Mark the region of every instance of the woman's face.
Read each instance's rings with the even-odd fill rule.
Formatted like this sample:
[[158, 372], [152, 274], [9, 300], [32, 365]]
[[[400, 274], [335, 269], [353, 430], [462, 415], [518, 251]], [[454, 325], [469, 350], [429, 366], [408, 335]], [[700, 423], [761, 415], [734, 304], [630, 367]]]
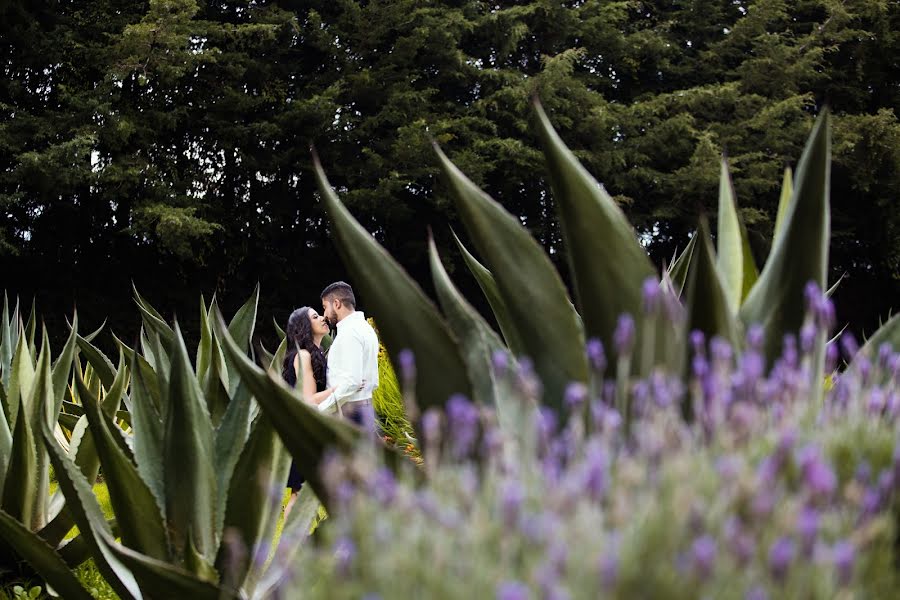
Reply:
[[315, 309], [309, 309], [309, 317], [311, 324], [313, 335], [324, 335], [329, 333], [330, 331], [329, 327], [324, 317], [318, 314]]

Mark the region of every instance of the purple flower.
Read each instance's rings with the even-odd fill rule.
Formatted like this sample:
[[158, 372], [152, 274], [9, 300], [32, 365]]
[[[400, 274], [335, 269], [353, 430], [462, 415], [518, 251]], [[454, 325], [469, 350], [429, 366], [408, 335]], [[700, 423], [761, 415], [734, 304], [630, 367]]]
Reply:
[[795, 368], [798, 364], [797, 342], [795, 337], [791, 334], [786, 334], [783, 341], [782, 358], [786, 367], [791, 368]]
[[585, 453], [585, 477], [584, 484], [590, 498], [595, 501], [601, 501], [607, 489], [607, 455], [602, 445], [595, 440], [589, 443]]
[[397, 490], [397, 483], [391, 470], [385, 467], [381, 467], [376, 472], [372, 482], [372, 491], [375, 498], [383, 505], [389, 505], [395, 499]]
[[806, 307], [808, 311], [814, 311], [822, 296], [820, 286], [814, 281], [808, 281], [804, 289], [804, 298]]
[[614, 343], [617, 355], [620, 357], [630, 355], [633, 349], [635, 338], [635, 324], [633, 318], [628, 314], [622, 314], [619, 317], [614, 334]]
[[752, 557], [755, 551], [755, 543], [753, 537], [744, 529], [736, 518], [732, 517], [726, 521], [724, 528], [724, 533], [727, 545], [739, 565], [744, 565], [748, 563]]
[[587, 386], [580, 382], [572, 382], [567, 387], [565, 391], [564, 400], [566, 407], [572, 412], [579, 410], [584, 404], [587, 398], [588, 392]]
[[518, 523], [521, 516], [521, 510], [525, 495], [524, 490], [519, 481], [515, 480], [509, 480], [504, 483], [501, 493], [501, 511], [503, 516], [503, 520], [507, 527], [513, 527]]
[[813, 350], [817, 334], [818, 333], [816, 327], [811, 323], [806, 323], [801, 327], [800, 334], [800, 344], [802, 352], [809, 353]]
[[657, 280], [653, 277], [647, 277], [642, 284], [642, 289], [643, 307], [645, 314], [651, 315], [656, 313], [659, 307], [661, 291]]
[[761, 351], [764, 343], [764, 331], [763, 327], [757, 324], [752, 324], [748, 330], [746, 337], [747, 345], [750, 350]]
[[838, 580], [841, 585], [846, 585], [852, 581], [855, 559], [855, 550], [853, 545], [848, 541], [838, 541], [835, 545], [832, 551], [832, 558]]
[[854, 475], [855, 480], [862, 485], [866, 485], [870, 481], [871, 475], [871, 468], [869, 464], [865, 461], [861, 461], [857, 466]]
[[727, 482], [735, 481], [740, 473], [743, 463], [740, 457], [733, 455], [725, 455], [717, 458], [715, 466], [720, 477]]
[[710, 341], [710, 348], [712, 356], [715, 362], [721, 365], [730, 363], [733, 357], [733, 350], [731, 344], [722, 337], [716, 336]]
[[815, 307], [815, 320], [817, 325], [822, 331], [827, 332], [832, 330], [836, 323], [836, 317], [834, 304], [829, 298], [822, 296], [817, 303]]
[[447, 417], [451, 433], [454, 453], [459, 458], [469, 453], [473, 447], [478, 435], [479, 413], [478, 408], [462, 394], [454, 394], [447, 402]]
[[416, 370], [414, 353], [408, 349], [403, 349], [398, 353], [398, 358], [402, 379], [405, 381], [410, 381], [416, 378]]
[[795, 546], [793, 541], [787, 537], [780, 538], [771, 546], [768, 559], [770, 572], [773, 578], [778, 581], [783, 581], [786, 576], [790, 566], [794, 559], [795, 553]]
[[769, 596], [765, 589], [760, 586], [755, 586], [749, 590], [745, 596], [745, 600], [768, 600]]
[[344, 575], [348, 574], [351, 566], [356, 555], [356, 548], [352, 540], [346, 537], [341, 537], [336, 542], [334, 546], [334, 553], [336, 561], [336, 570]]
[[587, 341], [586, 348], [586, 353], [591, 367], [597, 372], [602, 372], [606, 369], [607, 363], [603, 345], [601, 341], [597, 338], [592, 338]]
[[492, 353], [492, 364], [494, 371], [498, 374], [505, 375], [509, 367], [509, 357], [506, 351], [497, 349]]
[[886, 469], [880, 473], [878, 483], [878, 489], [881, 496], [886, 500], [892, 492], [895, 486], [895, 480], [893, 472], [890, 470]]
[[436, 444], [440, 441], [441, 419], [441, 412], [434, 408], [429, 408], [424, 414], [421, 419], [423, 435], [426, 441], [431, 444]]
[[528, 588], [524, 583], [517, 581], [505, 581], [498, 585], [496, 589], [496, 600], [526, 600], [531, 596]]
[[886, 403], [884, 392], [878, 388], [872, 388], [869, 394], [867, 409], [870, 414], [874, 416], [879, 416], [883, 413]]
[[616, 584], [618, 578], [619, 566], [619, 562], [617, 554], [614, 549], [605, 553], [600, 559], [598, 567], [601, 587], [609, 592]]
[[814, 446], [808, 446], [800, 452], [800, 465], [807, 488], [814, 497], [826, 499], [831, 497], [837, 486], [837, 478], [833, 470], [822, 458], [819, 449]]
[[829, 343], [826, 347], [826, 364], [825, 369], [827, 373], [833, 371], [837, 368], [837, 364], [839, 357], [839, 349], [836, 343]]
[[807, 557], [811, 556], [818, 533], [820, 517], [818, 512], [813, 507], [805, 507], [801, 512], [798, 518], [797, 525], [797, 529], [801, 542], [804, 553]]
[[692, 349], [695, 354], [705, 354], [705, 337], [703, 332], [699, 330], [693, 330], [690, 334], [690, 341]]
[[534, 424], [539, 443], [542, 448], [546, 448], [550, 445], [552, 438], [556, 432], [557, 428], [557, 419], [555, 414], [549, 407], [542, 407], [534, 414]]
[[715, 564], [715, 560], [717, 553], [717, 546], [715, 541], [710, 535], [704, 535], [694, 541], [691, 548], [692, 561], [697, 575], [702, 579], [706, 579], [712, 574]]
[[851, 332], [848, 331], [841, 335], [840, 341], [841, 347], [844, 353], [845, 360], [849, 363], [856, 354], [859, 348], [855, 338]]

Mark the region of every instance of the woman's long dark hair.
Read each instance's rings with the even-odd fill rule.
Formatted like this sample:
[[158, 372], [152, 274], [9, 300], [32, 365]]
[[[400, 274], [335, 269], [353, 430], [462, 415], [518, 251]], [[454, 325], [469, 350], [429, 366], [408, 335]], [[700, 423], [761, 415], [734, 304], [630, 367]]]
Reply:
[[310, 307], [302, 307], [292, 312], [286, 325], [287, 350], [283, 365], [282, 375], [291, 386], [295, 386], [297, 381], [296, 372], [294, 368], [294, 361], [299, 349], [307, 350], [311, 356], [313, 373], [317, 388], [324, 386], [326, 367], [326, 358], [321, 348], [315, 345], [313, 341], [312, 325], [309, 316]]

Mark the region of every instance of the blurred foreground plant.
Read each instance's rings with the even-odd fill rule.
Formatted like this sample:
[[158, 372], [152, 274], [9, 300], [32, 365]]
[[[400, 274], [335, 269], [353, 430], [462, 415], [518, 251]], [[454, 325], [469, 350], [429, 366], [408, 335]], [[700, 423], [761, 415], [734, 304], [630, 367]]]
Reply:
[[[627, 392], [634, 412], [631, 434], [626, 437], [615, 401], [618, 383], [605, 375], [592, 342], [585, 357], [593, 366], [593, 386], [572, 383], [564, 393], [565, 417], [537, 403], [540, 384], [528, 363], [513, 369], [506, 353], [496, 353], [492, 370], [515, 400], [517, 428], [499, 428], [496, 408], [476, 405], [461, 395], [450, 399], [445, 410], [430, 408], [421, 419], [425, 482], [418, 467], [407, 465], [396, 474], [363, 449], [351, 458], [334, 457], [325, 463], [323, 476], [338, 504], [322, 534], [323, 543], [305, 550], [292, 568], [292, 579], [281, 587], [281, 597], [332, 598], [336, 597], [545, 598], [779, 598], [890, 597], [900, 586], [898, 543], [900, 516], [900, 355], [884, 344], [873, 361], [862, 355], [847, 372], [834, 373], [835, 385], [821, 403], [810, 386], [815, 347], [808, 338], [787, 337], [771, 371], [765, 369], [762, 328], [750, 328], [742, 355], [722, 338], [692, 333], [692, 365], [687, 379], [660, 373], [630, 383]], [[810, 286], [807, 318], [817, 323], [814, 334], [827, 334], [830, 325], [814, 316], [830, 303]], [[697, 419], [688, 424], [679, 413], [681, 402], [690, 404]], [[857, 351], [850, 337], [842, 342], [848, 359]], [[828, 358], [830, 372], [839, 357], [832, 351]]]

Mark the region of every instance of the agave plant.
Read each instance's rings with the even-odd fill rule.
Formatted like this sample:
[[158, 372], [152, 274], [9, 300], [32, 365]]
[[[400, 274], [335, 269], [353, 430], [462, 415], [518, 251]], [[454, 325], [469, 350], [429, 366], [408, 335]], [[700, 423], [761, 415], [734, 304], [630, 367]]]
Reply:
[[83, 421], [75, 426], [70, 438], [65, 437], [57, 423], [67, 392], [69, 376], [76, 352], [77, 319], [73, 319], [72, 331], [60, 355], [51, 365], [51, 349], [46, 330], [42, 330], [40, 350], [35, 345], [36, 317], [34, 309], [26, 325], [20, 319], [18, 306], [10, 313], [6, 295], [0, 325], [0, 396], [2, 411], [0, 422], [0, 562], [0, 571], [37, 572], [57, 592], [68, 598], [91, 598], [69, 569], [89, 557], [83, 535], [64, 541], [73, 524], [70, 507], [61, 491], [50, 494], [50, 457], [41, 436], [42, 431], [48, 431], [47, 444], [71, 461], [87, 484], [93, 483], [100, 469], [92, 437]]
[[[92, 555], [102, 575], [122, 598], [180, 597], [190, 595], [201, 598], [264, 597], [286, 568], [282, 559], [267, 569], [291, 456], [279, 437], [277, 420], [289, 423], [283, 428], [292, 450], [308, 482], [283, 532], [282, 554], [305, 536], [322, 500], [329, 501], [316, 467], [329, 447], [351, 448], [361, 435], [357, 429], [306, 406], [298, 394], [286, 386], [274, 368], [284, 356], [285, 344], [268, 360], [264, 371], [248, 356], [259, 294], [259, 288], [226, 326], [214, 298], [209, 307], [201, 300], [201, 335], [194, 362], [189, 355], [178, 325], [169, 326], [159, 313], [134, 291], [143, 324], [139, 351], [119, 341], [118, 366], [74, 329], [60, 362], [66, 367], [57, 374], [49, 370], [49, 345], [45, 342], [36, 363], [27, 352], [27, 335], [19, 335], [10, 378], [31, 391], [21, 405], [36, 412], [34, 419], [16, 419], [10, 464], [13, 477], [19, 477], [31, 453], [39, 448], [45, 472], [51, 462], [67, 504], [66, 524], [46, 524], [45, 528], [65, 534], [75, 522], [81, 532], [77, 546]], [[16, 549], [64, 598], [89, 597], [51, 547], [39, 547], [40, 536], [30, 532], [45, 525], [31, 508], [40, 489], [26, 499], [20, 497], [29, 486], [7, 486], [10, 514], [3, 513], [4, 538], [12, 531]], [[101, 465], [116, 519], [116, 531], [103, 517], [90, 485]], [[70, 449], [65, 448], [54, 418], [65, 401], [64, 419], [72, 428]], [[87, 469], [71, 446], [83, 446], [90, 439], [96, 462]], [[76, 347], [86, 358], [85, 366], [77, 359], [67, 400], [62, 399]], [[313, 431], [307, 436], [291, 419], [299, 418]], [[26, 386], [21, 374], [25, 373], [38, 384]]]
[[[760, 273], [753, 259], [724, 158], [719, 197], [717, 251], [713, 249], [708, 228], [704, 223], [683, 252], [663, 274], [663, 284], [621, 209], [584, 168], [557, 135], [539, 104], [535, 104], [537, 120], [568, 258], [575, 299], [574, 305], [547, 255], [516, 218], [476, 186], [436, 147], [436, 152], [461, 219], [484, 265], [457, 240], [465, 261], [486, 296], [503, 336], [498, 336], [454, 288], [432, 244], [432, 271], [443, 315], [393, 258], [365, 231], [341, 203], [315, 159], [319, 187], [333, 226], [335, 243], [355, 281], [378, 316], [386, 345], [395, 363], [404, 349], [416, 356], [415, 395], [421, 406], [441, 405], [454, 393], [466, 394], [483, 404], [497, 404], [502, 415], [504, 397], [486, 366], [498, 348], [530, 361], [545, 386], [544, 401], [560, 413], [566, 388], [571, 382], [591, 383], [584, 342], [591, 341], [595, 360], [605, 351], [615, 353], [616, 361], [607, 361], [624, 391], [629, 375], [648, 376], [655, 370], [673, 373], [684, 372], [691, 329], [725, 339], [740, 353], [748, 326], [760, 324], [767, 361], [779, 355], [784, 335], [797, 334], [804, 325], [804, 297], [809, 282], [825, 290], [829, 241], [830, 117], [825, 109], [811, 132], [794, 177], [786, 171], [773, 247]], [[814, 375], [821, 382], [826, 338], [821, 334], [818, 338]], [[872, 339], [889, 341], [896, 338], [897, 318]], [[660, 318], [659, 311], [645, 310], [648, 299], [663, 305], [670, 318]], [[408, 310], [390, 310], [399, 300]]]

